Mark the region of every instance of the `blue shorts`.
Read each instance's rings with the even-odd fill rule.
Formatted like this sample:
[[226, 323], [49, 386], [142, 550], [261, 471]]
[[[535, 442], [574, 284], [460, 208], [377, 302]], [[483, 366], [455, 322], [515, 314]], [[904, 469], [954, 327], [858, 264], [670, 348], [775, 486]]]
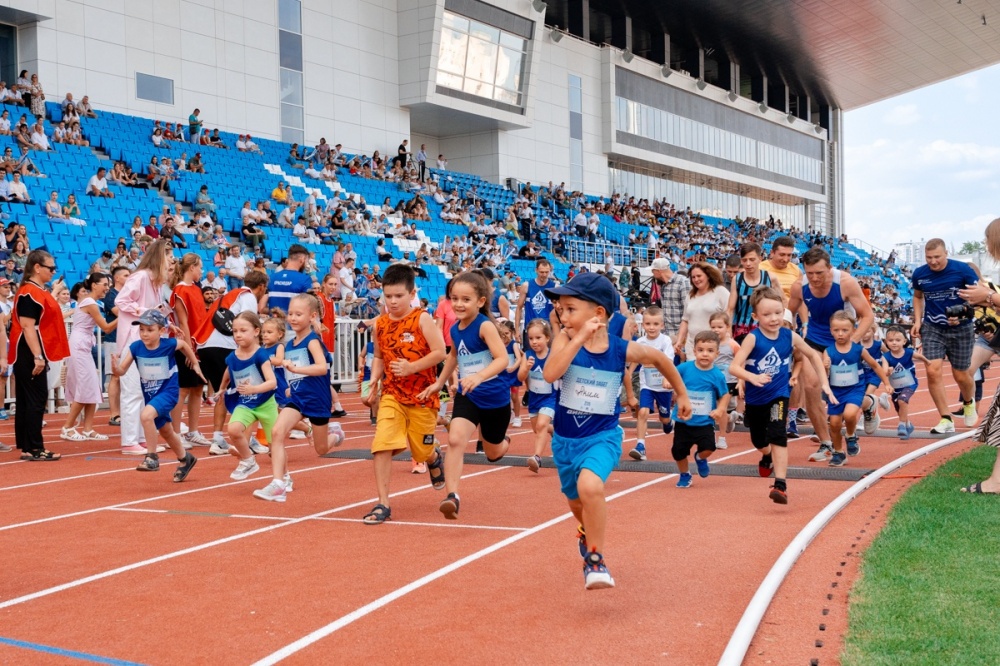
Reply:
[[542, 394], [528, 393], [528, 411], [530, 416], [541, 414], [554, 418], [556, 403], [556, 394], [554, 390], [551, 394]]
[[870, 375], [866, 374], [864, 381], [867, 391], [867, 387], [879, 387], [882, 383], [881, 379], [879, 378], [877, 374], [871, 373]]
[[839, 404], [828, 403], [828, 415], [833, 416], [843, 415], [846, 406], [850, 404], [860, 407], [865, 396], [866, 384], [861, 383], [854, 386], [846, 387], [833, 387], [833, 392]]
[[647, 409], [651, 412], [658, 411], [660, 418], [669, 419], [671, 414], [672, 397], [673, 391], [656, 391], [644, 388], [640, 390], [639, 409]]
[[915, 393], [917, 385], [894, 390], [892, 396], [892, 401], [895, 408], [898, 412], [900, 402], [909, 404], [910, 400]]
[[179, 401], [179, 395], [177, 392], [170, 391], [154, 395], [145, 405], [152, 407], [156, 410], [157, 416], [154, 421], [155, 426], [157, 430], [172, 422], [171, 415], [171, 411], [175, 408]]
[[562, 493], [571, 501], [579, 498], [577, 483], [580, 472], [586, 469], [598, 476], [602, 481], [606, 481], [620, 459], [624, 434], [620, 426], [616, 428], [579, 438], [567, 438], [553, 433], [552, 442], [553, 461], [559, 474]]

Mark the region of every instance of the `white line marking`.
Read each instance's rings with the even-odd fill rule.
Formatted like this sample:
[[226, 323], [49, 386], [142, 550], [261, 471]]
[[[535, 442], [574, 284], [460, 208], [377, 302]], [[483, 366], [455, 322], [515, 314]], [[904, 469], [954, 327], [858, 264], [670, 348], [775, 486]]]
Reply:
[[[401, 521], [391, 519], [382, 524], [387, 525], [397, 525], [427, 527], [444, 528], [456, 528], [480, 530], [512, 531], [517, 532], [526, 531], [531, 528], [484, 525], [465, 524], [455, 523], [439, 523], [423, 522]], [[346, 522], [358, 524], [362, 524], [359, 519], [338, 517], [320, 517], [313, 520], [327, 521]]]

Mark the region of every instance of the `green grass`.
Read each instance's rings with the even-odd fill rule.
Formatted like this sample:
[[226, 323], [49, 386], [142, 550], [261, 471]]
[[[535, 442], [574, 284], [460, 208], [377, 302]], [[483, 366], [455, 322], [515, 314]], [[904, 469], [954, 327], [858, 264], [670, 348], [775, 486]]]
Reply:
[[948, 463], [905, 493], [890, 513], [887, 524], [864, 555], [860, 577], [851, 594], [848, 629], [842, 661], [845, 666], [914, 665], [952, 665], [1000, 664], [1000, 496], [972, 496], [960, 493], [958, 489], [987, 477], [995, 460], [996, 450], [982, 446]]

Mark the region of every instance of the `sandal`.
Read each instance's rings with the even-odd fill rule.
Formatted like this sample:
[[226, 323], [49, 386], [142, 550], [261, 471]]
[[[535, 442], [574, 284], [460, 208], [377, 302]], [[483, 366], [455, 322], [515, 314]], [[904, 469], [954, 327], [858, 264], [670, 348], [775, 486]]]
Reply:
[[97, 432], [96, 430], [90, 430], [82, 433], [83, 437], [87, 440], [102, 441], [110, 439], [108, 436]]
[[377, 504], [372, 510], [363, 517], [363, 523], [367, 525], [377, 525], [391, 519], [391, 508], [382, 504]]
[[120, 426], [121, 424], [121, 420], [120, 416], [114, 416], [109, 419], [109, 425], [114, 426]]
[[991, 492], [983, 491], [981, 482], [974, 484], [960, 489], [961, 492], [975, 494], [1000, 495], [1000, 492]]
[[440, 503], [439, 509], [446, 519], [451, 520], [456, 520], [459, 510], [460, 502], [458, 496], [454, 493], [449, 493], [445, 500]]
[[435, 463], [427, 462], [427, 467], [430, 481], [433, 488], [437, 491], [445, 487], [445, 477], [443, 468], [444, 460], [444, 456], [439, 448], [435, 446], [435, 451], [437, 455]]
[[71, 441], [85, 441], [87, 437], [78, 433], [74, 426], [68, 429], [64, 427], [61, 430], [60, 438], [64, 440]]
[[20, 457], [21, 460], [30, 461], [55, 461], [61, 459], [61, 454], [51, 452], [50, 450], [42, 450], [23, 453]]

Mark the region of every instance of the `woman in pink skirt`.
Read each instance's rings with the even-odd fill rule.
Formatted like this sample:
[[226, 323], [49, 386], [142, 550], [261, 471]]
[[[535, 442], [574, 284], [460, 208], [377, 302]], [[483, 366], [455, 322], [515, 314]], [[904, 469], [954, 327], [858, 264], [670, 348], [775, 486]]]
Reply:
[[[97, 301], [104, 299], [110, 287], [110, 276], [103, 273], [93, 273], [82, 283], [75, 285], [72, 291], [78, 305], [73, 311], [72, 329], [69, 338], [71, 356], [65, 361], [67, 368], [65, 394], [70, 406], [66, 421], [61, 430], [61, 438], [68, 441], [107, 440], [108, 436], [96, 432], [93, 428], [93, 420], [97, 406], [103, 402], [101, 381], [91, 352], [96, 342], [94, 327], [99, 327], [105, 333], [115, 329], [116, 324], [107, 322], [100, 312]], [[83, 433], [77, 431], [76, 423], [82, 410], [83, 414]]]

